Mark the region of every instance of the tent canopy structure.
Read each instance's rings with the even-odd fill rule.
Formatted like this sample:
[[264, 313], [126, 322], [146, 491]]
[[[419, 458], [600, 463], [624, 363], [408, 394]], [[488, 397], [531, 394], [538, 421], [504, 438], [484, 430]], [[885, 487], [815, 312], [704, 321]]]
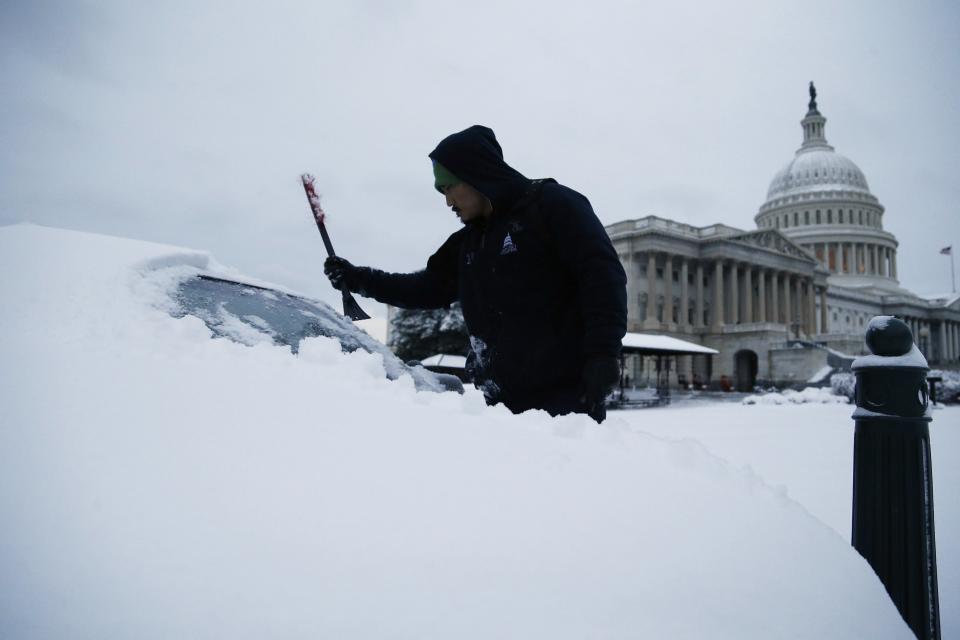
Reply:
[[627, 333], [622, 342], [622, 354], [657, 355], [669, 356], [674, 355], [715, 355], [719, 353], [717, 350], [668, 336], [636, 333]]
[[621, 362], [622, 371], [626, 369], [623, 363], [627, 356], [640, 356], [641, 362], [645, 355], [654, 359], [656, 374], [656, 389], [641, 396], [628, 396], [625, 388], [627, 383], [624, 375], [621, 377], [618, 397], [612, 401], [615, 406], [656, 406], [670, 403], [670, 374], [672, 358], [679, 356], [708, 356], [708, 361], [719, 352], [717, 350], [669, 336], [635, 333], [627, 333], [622, 341]]

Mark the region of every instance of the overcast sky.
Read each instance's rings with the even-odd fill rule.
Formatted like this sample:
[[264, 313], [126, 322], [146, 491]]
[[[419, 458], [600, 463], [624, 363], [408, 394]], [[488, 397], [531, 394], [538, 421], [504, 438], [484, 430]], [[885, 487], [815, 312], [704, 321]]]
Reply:
[[[828, 141], [864, 171], [872, 191], [886, 208], [884, 226], [900, 238], [899, 273], [903, 285], [921, 293], [950, 291], [949, 261], [938, 249], [960, 240], [960, 37], [960, 4], [953, 2], [548, 2], [171, 2], [57, 2], [6, 0], [0, 4], [0, 225], [21, 221], [119, 235], [207, 250], [241, 271], [330, 301], [338, 299], [322, 274], [323, 248], [297, 177], [303, 171], [315, 173], [336, 251], [354, 262], [397, 271], [418, 269], [459, 223], [433, 189], [428, 154], [443, 136], [478, 122], [494, 128], [509, 163], [529, 177], [553, 177], [588, 196], [604, 224], [653, 214], [697, 225], [721, 222], [751, 230], [771, 179], [800, 146], [809, 80], [816, 81]], [[382, 316], [384, 308], [366, 301], [368, 312]]]

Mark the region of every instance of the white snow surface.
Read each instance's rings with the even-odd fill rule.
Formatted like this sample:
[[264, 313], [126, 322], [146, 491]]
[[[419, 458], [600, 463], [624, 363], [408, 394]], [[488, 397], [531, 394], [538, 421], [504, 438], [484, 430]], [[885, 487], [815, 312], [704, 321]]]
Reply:
[[873, 367], [892, 367], [890, 366], [924, 369], [930, 369], [925, 357], [915, 344], [914, 344], [909, 352], [900, 356], [890, 356], [866, 355], [857, 357], [851, 365], [851, 370], [855, 371], [859, 369]]
[[[716, 456], [696, 441], [663, 439], [616, 415], [600, 426], [581, 415], [552, 419], [540, 411], [514, 416], [501, 407], [487, 408], [479, 393], [417, 393], [409, 377], [387, 381], [380, 356], [341, 353], [336, 340], [306, 339], [298, 355], [265, 341], [249, 346], [211, 337], [202, 320], [169, 316], [169, 291], [198, 270], [228, 275], [204, 252], [82, 233], [22, 225], [0, 228], [0, 363], [0, 595], [0, 638], [62, 638], [912, 638], [877, 578], [845, 538], [754, 472]], [[676, 427], [709, 421], [710, 412], [688, 413]], [[649, 419], [669, 422], [669, 413], [656, 412]]]

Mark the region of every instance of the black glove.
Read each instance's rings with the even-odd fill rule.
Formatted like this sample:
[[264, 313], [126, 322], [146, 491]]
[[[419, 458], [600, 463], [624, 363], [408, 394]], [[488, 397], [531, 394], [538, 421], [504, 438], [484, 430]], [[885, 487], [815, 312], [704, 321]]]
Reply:
[[359, 290], [361, 277], [364, 268], [357, 267], [353, 265], [348, 261], [338, 256], [330, 256], [325, 260], [324, 267], [324, 272], [330, 281], [334, 288], [343, 291], [351, 291], [355, 292]]
[[587, 360], [584, 366], [581, 377], [581, 398], [588, 407], [594, 407], [602, 403], [606, 397], [620, 381], [620, 368], [619, 359], [615, 356], [597, 356]]

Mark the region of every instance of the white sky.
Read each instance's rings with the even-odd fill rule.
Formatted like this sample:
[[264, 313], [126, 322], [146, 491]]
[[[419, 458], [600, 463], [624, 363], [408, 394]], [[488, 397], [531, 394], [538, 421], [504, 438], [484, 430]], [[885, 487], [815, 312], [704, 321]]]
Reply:
[[[937, 251], [960, 240], [958, 161], [960, 97], [960, 5], [950, 2], [832, 2], [668, 3], [656, 2], [526, 3], [388, 2], [13, 2], [0, 3], [0, 224], [27, 221], [208, 249], [226, 264], [329, 301], [339, 300], [322, 275], [323, 248], [297, 177], [303, 170], [316, 174], [336, 251], [354, 262], [397, 271], [416, 270], [459, 224], [434, 189], [427, 154], [443, 136], [479, 122], [495, 129], [509, 163], [529, 177], [553, 177], [588, 196], [604, 223], [654, 214], [699, 225], [721, 222], [749, 229], [773, 176], [801, 143], [809, 80], [816, 81], [828, 141], [860, 166], [886, 210], [885, 226], [901, 240], [899, 268], [902, 284], [920, 293], [950, 291], [949, 260]], [[382, 316], [382, 306], [364, 300], [368, 312]]]

